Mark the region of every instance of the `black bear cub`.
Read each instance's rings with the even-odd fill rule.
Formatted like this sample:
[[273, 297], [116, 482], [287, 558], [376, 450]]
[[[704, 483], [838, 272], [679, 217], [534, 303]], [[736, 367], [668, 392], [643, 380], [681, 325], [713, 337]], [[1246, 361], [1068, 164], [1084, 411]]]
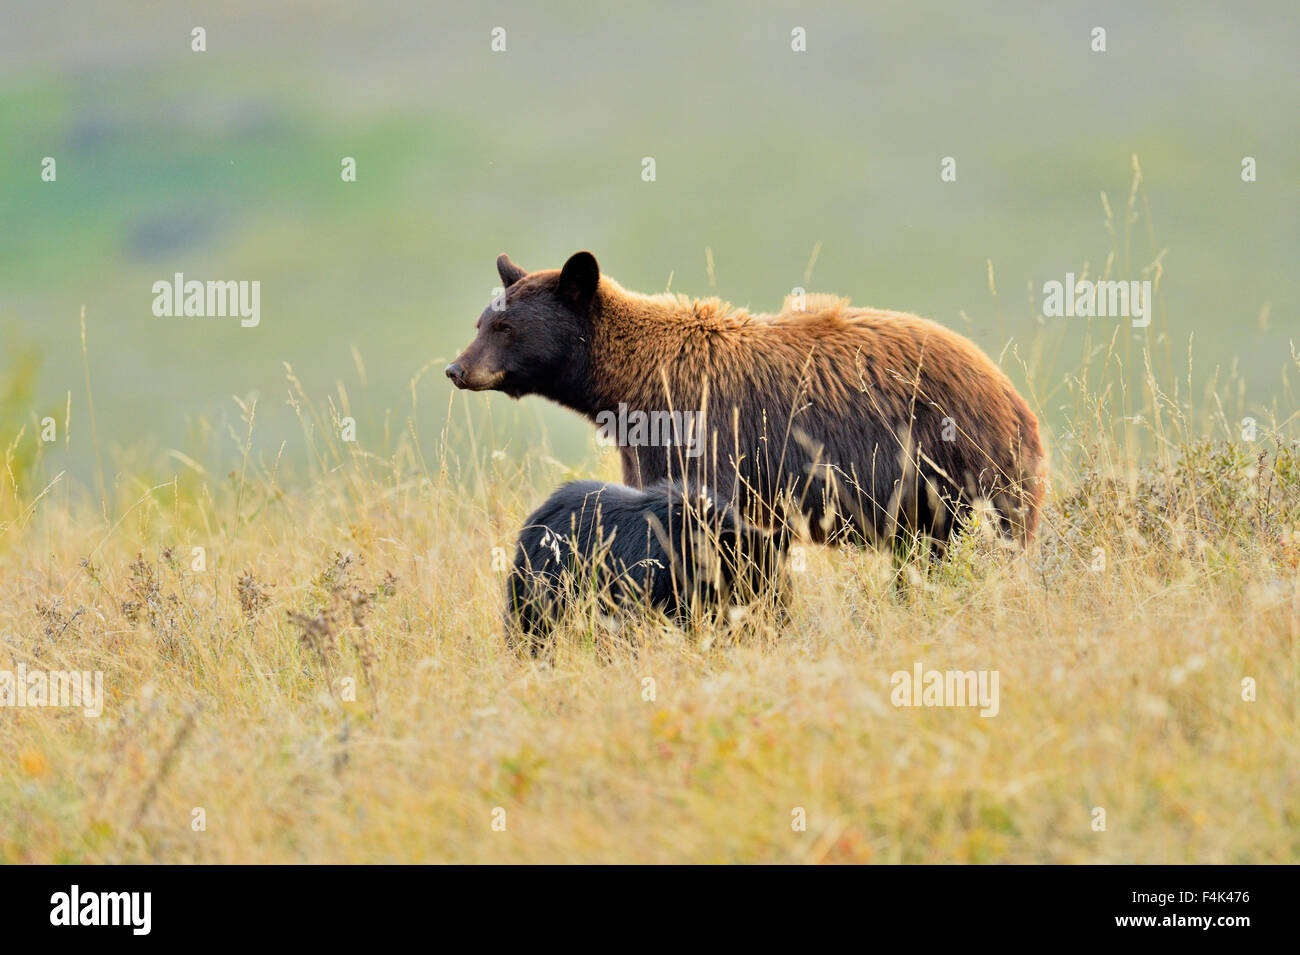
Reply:
[[623, 485], [593, 481], [574, 481], [561, 486], [529, 517], [519, 536], [514, 563], [507, 585], [506, 620], [509, 640], [537, 654], [567, 609], [585, 596], [594, 596], [601, 611], [610, 612], [631, 607], [654, 608], [681, 626], [690, 622], [694, 613], [711, 615], [770, 596], [784, 606], [783, 567], [789, 540], [785, 530], [770, 532], [746, 523], [733, 508], [717, 502], [711, 493], [664, 481], [642, 490]]

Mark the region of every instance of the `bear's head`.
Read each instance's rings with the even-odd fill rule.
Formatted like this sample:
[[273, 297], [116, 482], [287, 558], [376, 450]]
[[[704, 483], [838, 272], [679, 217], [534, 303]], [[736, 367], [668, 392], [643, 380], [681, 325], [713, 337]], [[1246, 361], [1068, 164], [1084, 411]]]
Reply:
[[788, 575], [787, 558], [790, 547], [790, 534], [785, 526], [779, 525], [773, 530], [763, 529], [747, 522], [732, 511], [723, 520], [717, 536], [717, 547], [721, 560], [719, 568], [724, 589], [731, 604], [741, 605], [764, 599], [772, 599], [774, 606], [780, 607], [788, 601]]
[[446, 368], [446, 375], [458, 388], [472, 391], [497, 390], [516, 398], [535, 393], [575, 406], [586, 383], [586, 348], [591, 336], [591, 313], [600, 277], [597, 261], [589, 251], [573, 254], [561, 269], [527, 273], [502, 253], [496, 262], [504, 289], [477, 319], [475, 340]]

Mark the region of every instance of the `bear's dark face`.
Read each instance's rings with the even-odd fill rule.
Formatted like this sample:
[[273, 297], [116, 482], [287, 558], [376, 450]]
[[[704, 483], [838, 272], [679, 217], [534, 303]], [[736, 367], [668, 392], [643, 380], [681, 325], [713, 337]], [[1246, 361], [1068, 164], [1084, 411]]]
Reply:
[[476, 338], [445, 371], [457, 388], [474, 391], [497, 390], [516, 398], [529, 394], [540, 394], [576, 407], [580, 396], [568, 393], [581, 388], [585, 375], [586, 344], [590, 338], [592, 304], [599, 279], [599, 267], [590, 252], [578, 252], [567, 261], [563, 269], [527, 273], [502, 254], [497, 263], [505, 292], [478, 317]]

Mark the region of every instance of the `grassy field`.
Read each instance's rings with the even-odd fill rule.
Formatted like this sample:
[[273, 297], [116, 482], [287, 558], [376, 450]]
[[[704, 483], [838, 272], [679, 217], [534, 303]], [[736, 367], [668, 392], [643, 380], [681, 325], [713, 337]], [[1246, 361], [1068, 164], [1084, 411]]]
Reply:
[[[437, 445], [420, 446], [424, 409], [412, 408], [384, 454], [336, 440], [338, 408], [312, 406], [290, 373], [291, 392], [315, 463], [311, 480], [286, 487], [274, 461], [245, 456], [226, 474], [210, 474], [191, 458], [166, 482], [118, 480], [104, 497], [61, 479], [39, 487], [6, 483], [0, 531], [0, 668], [103, 670], [107, 701], [98, 719], [75, 710], [7, 708], [0, 729], [0, 860], [15, 862], [583, 861], [970, 862], [1294, 862], [1300, 853], [1300, 695], [1300, 455], [1293, 419], [1262, 424], [1257, 441], [1199, 439], [1179, 405], [1150, 382], [1138, 422], [1109, 420], [1106, 402], [1078, 380], [1074, 455], [1059, 455], [1044, 530], [1028, 554], [1008, 553], [974, 528], [941, 566], [900, 598], [890, 590], [888, 560], [869, 552], [811, 548], [795, 579], [791, 621], [778, 630], [762, 619], [702, 634], [638, 624], [615, 636], [580, 618], [563, 630], [552, 663], [521, 660], [506, 650], [500, 628], [503, 579], [492, 548], [510, 548], [517, 525], [553, 483], [580, 474], [616, 475], [609, 455], [572, 469], [541, 452], [515, 459], [485, 445], [460, 458], [456, 431], [491, 434], [472, 398], [447, 410]], [[923, 667], [1000, 672], [1000, 712], [892, 706], [890, 674]], [[1157, 448], [1140, 467], [1122, 449], [1134, 428]], [[251, 447], [257, 411], [249, 406], [234, 438]]]
[[[724, 0], [593, 13], [590, 4], [231, 3], [197, 12], [133, 0], [113, 5], [26, 2], [0, 43], [0, 357], [0, 669], [101, 671], [104, 714], [62, 708], [0, 707], [0, 862], [1295, 862], [1300, 854], [1300, 274], [1296, 273], [1300, 105], [1290, 5], [1270, 1], [1246, 9], [1101, 1], [1080, 12], [1008, 0], [965, 18], [941, 2], [883, 9], [831, 1], [794, 11]], [[549, 661], [508, 653], [501, 629], [504, 567], [520, 523], [561, 480], [618, 475], [586, 421], [540, 400], [453, 392], [441, 368], [469, 342], [503, 250], [529, 270], [555, 267], [583, 247], [629, 290], [720, 296], [759, 312], [775, 310], [795, 286], [927, 316], [972, 338], [1006, 371], [1044, 423], [1054, 481], [1039, 536], [1027, 553], [1007, 552], [974, 527], [939, 566], [898, 595], [887, 557], [861, 550], [806, 547], [783, 625], [760, 614], [703, 633], [571, 619]], [[1044, 317], [1044, 283], [1067, 275], [1153, 283], [1152, 324]], [[155, 317], [152, 284], [172, 275], [263, 283], [262, 323]], [[894, 706], [892, 674], [924, 669], [998, 671], [999, 710]], [[1096, 23], [1110, 31], [1107, 53], [1089, 48]], [[497, 23], [509, 29], [508, 53], [488, 45]], [[202, 21], [209, 49], [193, 53], [189, 32]], [[790, 48], [794, 25], [808, 30], [804, 54]], [[356, 182], [341, 179], [342, 157], [357, 159]]]

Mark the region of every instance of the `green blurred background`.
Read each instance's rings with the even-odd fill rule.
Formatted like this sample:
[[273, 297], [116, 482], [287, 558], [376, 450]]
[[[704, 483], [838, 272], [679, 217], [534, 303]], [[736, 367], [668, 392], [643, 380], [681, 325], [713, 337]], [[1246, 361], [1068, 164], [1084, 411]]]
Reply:
[[[777, 309], [821, 246], [808, 288], [933, 317], [972, 336], [992, 354], [1047, 332], [1043, 381], [1051, 385], [1079, 366], [1083, 329], [1036, 322], [1041, 283], [1102, 265], [1117, 248], [1116, 276], [1135, 279], [1163, 248], [1162, 306], [1180, 376], [1194, 331], [1198, 371], [1237, 362], [1249, 400], [1269, 405], [1280, 391], [1299, 298], [1296, 4], [1055, 4], [911, 4], [882, 9], [862, 3], [486, 4], [251, 2], [70, 4], [5, 0], [0, 49], [0, 365], [6, 389], [0, 440], [47, 412], [59, 419], [61, 464], [84, 478], [92, 472], [78, 318], [84, 304], [97, 428], [109, 471], [141, 460], [165, 473], [166, 449], [232, 455], [244, 429], [233, 396], [258, 399], [256, 455], [304, 454], [281, 363], [289, 361], [313, 399], [347, 388], [361, 444], [381, 448], [386, 409], [397, 422], [409, 412], [415, 374], [421, 440], [432, 440], [464, 411], [495, 420], [479, 449], [521, 454], [544, 440], [562, 458], [592, 446], [587, 424], [535, 397], [515, 406], [502, 396], [452, 395], [441, 369], [471, 338], [473, 322], [497, 283], [493, 258], [504, 250], [527, 269], [556, 267], [575, 249], [592, 248], [605, 270], [630, 289], [716, 295], [761, 311]], [[244, 330], [235, 319], [154, 318], [151, 285], [180, 271], [190, 278], [262, 281], [262, 325]], [[1124, 219], [1136, 153], [1146, 182], [1130, 237]], [[1061, 391], [1044, 389], [1046, 414], [1061, 426]], [[72, 392], [72, 443], [62, 449], [63, 409]], [[1113, 239], [1098, 195], [1105, 190], [1119, 220]], [[1259, 182], [1241, 182], [1241, 158], [1257, 158]], [[40, 181], [42, 156], [57, 158], [57, 183]], [[358, 182], [340, 181], [343, 156], [357, 158]], [[942, 157], [957, 158], [957, 182], [940, 182]], [[1090, 51], [1092, 27], [1106, 27], [1108, 52]], [[207, 29], [207, 52], [190, 52], [192, 27]], [[790, 50], [793, 27], [807, 29], [807, 53]], [[642, 157], [656, 158], [657, 182], [641, 181]], [[507, 52], [492, 53], [490, 31], [506, 28]], [[1138, 343], [1161, 332], [1160, 316]]]

